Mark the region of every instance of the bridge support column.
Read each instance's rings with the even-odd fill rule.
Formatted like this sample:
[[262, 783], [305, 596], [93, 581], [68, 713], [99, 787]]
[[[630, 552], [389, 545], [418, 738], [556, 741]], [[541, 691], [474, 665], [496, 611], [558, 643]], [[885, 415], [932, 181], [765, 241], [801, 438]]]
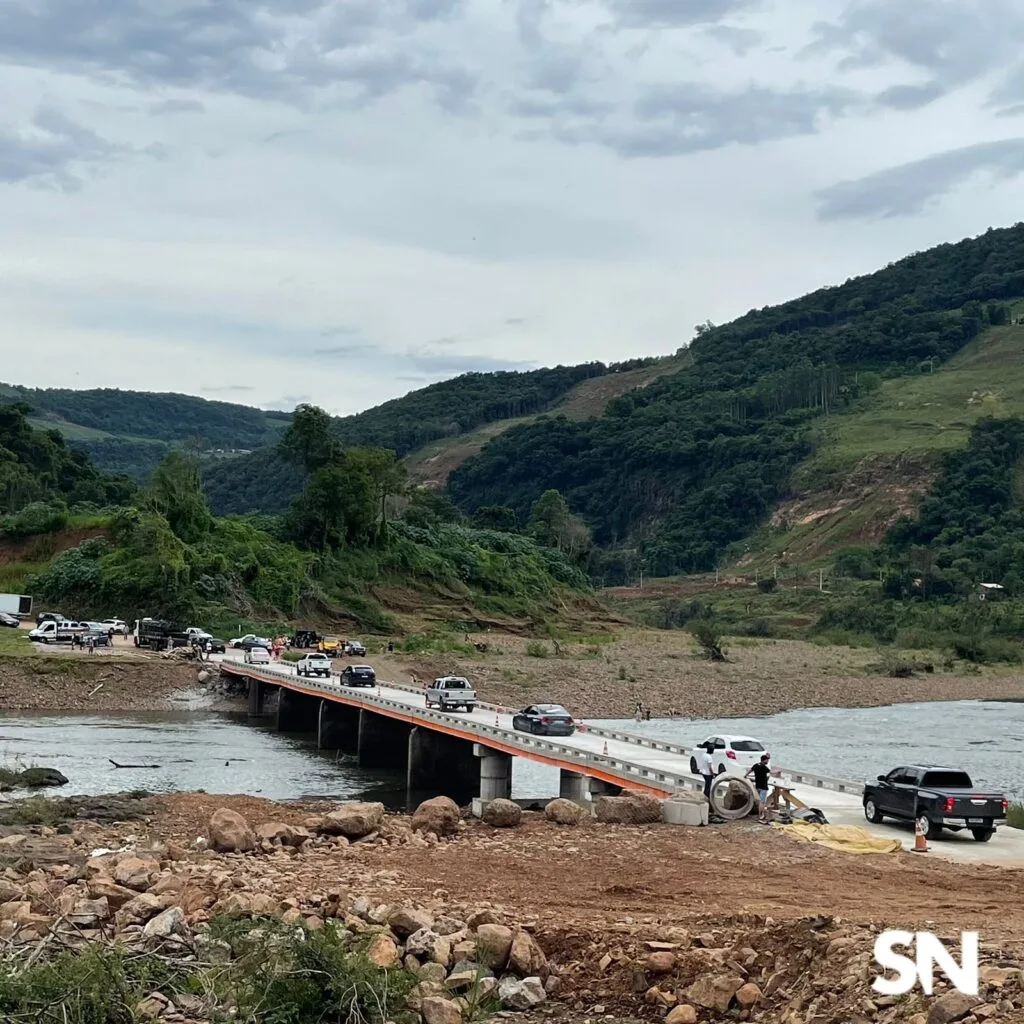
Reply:
[[357, 753], [360, 766], [370, 768], [387, 768], [398, 769], [406, 767], [408, 755], [410, 726], [403, 722], [365, 709], [359, 710]]
[[302, 733], [316, 733], [318, 725], [319, 699], [281, 687], [279, 694], [276, 721], [277, 730], [285, 732]]
[[358, 751], [359, 722], [360, 710], [328, 700], [319, 701], [317, 738], [318, 736], [318, 749], [339, 750], [354, 753]]
[[460, 802], [476, 793], [480, 776], [480, 763], [474, 755], [476, 744], [421, 726], [411, 728], [408, 741], [407, 787], [412, 792], [427, 792], [448, 795]]
[[580, 804], [587, 804], [591, 798], [603, 795], [619, 795], [622, 791], [622, 787], [590, 777], [565, 769], [560, 769], [559, 796]]
[[512, 770], [513, 755], [493, 750], [480, 744], [473, 744], [473, 752], [479, 760], [479, 770], [480, 784], [479, 795], [481, 802], [485, 804], [491, 800], [500, 798], [508, 800], [511, 796]]
[[265, 689], [264, 685], [259, 679], [248, 677], [248, 713], [252, 716], [260, 716], [263, 712], [264, 693]]

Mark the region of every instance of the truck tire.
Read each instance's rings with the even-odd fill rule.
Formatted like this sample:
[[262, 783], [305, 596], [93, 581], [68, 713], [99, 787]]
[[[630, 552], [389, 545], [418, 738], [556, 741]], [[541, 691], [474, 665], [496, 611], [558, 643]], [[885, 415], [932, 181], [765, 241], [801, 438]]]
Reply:
[[691, 757], [690, 760], [690, 772], [693, 774], [699, 774], [698, 766], [695, 758]]
[[974, 839], [979, 842], [987, 842], [991, 839], [995, 832], [995, 829], [983, 828], [972, 828], [971, 831]]
[[881, 824], [883, 821], [883, 816], [878, 810], [873, 800], [869, 798], [864, 804], [864, 813], [867, 820], [874, 824]]
[[930, 840], [938, 839], [943, 829], [941, 825], [932, 821], [927, 814], [919, 814], [914, 822], [922, 825], [926, 838]]

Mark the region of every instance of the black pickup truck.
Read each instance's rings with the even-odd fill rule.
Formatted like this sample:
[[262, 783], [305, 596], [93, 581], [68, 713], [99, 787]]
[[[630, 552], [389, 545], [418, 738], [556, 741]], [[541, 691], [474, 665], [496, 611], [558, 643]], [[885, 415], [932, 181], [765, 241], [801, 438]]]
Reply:
[[872, 823], [880, 823], [886, 817], [920, 823], [928, 838], [935, 839], [944, 828], [957, 832], [967, 827], [978, 842], [989, 841], [999, 823], [1005, 823], [1009, 803], [1003, 794], [979, 792], [966, 772], [958, 769], [932, 765], [910, 765], [895, 768], [886, 775], [878, 775], [877, 782], [865, 784], [863, 799], [865, 817]]

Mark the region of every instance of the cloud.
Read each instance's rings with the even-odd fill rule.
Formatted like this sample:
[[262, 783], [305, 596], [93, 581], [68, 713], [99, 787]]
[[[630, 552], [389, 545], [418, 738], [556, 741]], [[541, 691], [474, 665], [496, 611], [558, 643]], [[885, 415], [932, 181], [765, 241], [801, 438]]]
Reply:
[[706, 37], [717, 42], [731, 50], [738, 56], [743, 57], [755, 49], [763, 46], [768, 38], [765, 33], [753, 29], [727, 25], [714, 25], [706, 28], [703, 33]]
[[151, 104], [149, 108], [150, 113], [158, 116], [182, 113], [200, 113], [205, 112], [206, 108], [202, 103], [194, 99], [169, 99]]
[[461, 0], [286, 0], [182, 0], [168, 5], [154, 0], [83, 0], [71, 5], [54, 0], [6, 0], [0, 7], [0, 59], [14, 65], [53, 68], [108, 80], [115, 76], [145, 87], [172, 86], [305, 103], [314, 91], [342, 85], [355, 87], [354, 100], [364, 103], [408, 85], [435, 84], [441, 101], [451, 104], [454, 79], [465, 89], [469, 74], [449, 60], [437, 63], [414, 40], [420, 26], [457, 14], [463, 7]]
[[815, 23], [813, 42], [803, 51], [807, 55], [841, 52], [840, 69], [878, 68], [893, 65], [925, 73], [928, 81], [900, 85], [881, 94], [880, 103], [902, 110], [923, 106], [1018, 59], [1024, 36], [1024, 8], [1015, 0], [933, 0], [924, 4], [895, 3], [890, 0], [855, 0], [836, 21]]
[[119, 146], [74, 121], [59, 110], [44, 107], [37, 110], [28, 124], [18, 128], [0, 128], [0, 182], [13, 183], [27, 182], [67, 191], [77, 190], [87, 175], [99, 164], [129, 152], [126, 147]]
[[652, 87], [638, 98], [633, 109], [634, 119], [630, 121], [599, 119], [583, 127], [568, 127], [558, 130], [559, 137], [570, 142], [599, 142], [625, 157], [665, 157], [718, 149], [732, 144], [751, 145], [784, 138], [818, 133], [824, 118], [843, 113], [862, 102], [856, 93], [834, 88], [786, 91], [753, 85], [740, 92], [721, 92], [696, 82]]
[[204, 393], [208, 393], [212, 394], [219, 393], [237, 393], [252, 392], [256, 390], [253, 386], [245, 385], [226, 385], [214, 387], [205, 387], [200, 390]]
[[761, 0], [606, 0], [607, 7], [615, 17], [618, 25], [627, 28], [660, 28], [690, 26], [723, 21], [733, 16], [759, 7]]
[[510, 360], [485, 354], [459, 354], [445, 355], [413, 350], [402, 356], [402, 361], [424, 374], [436, 377], [458, 376], [465, 373], [476, 372], [521, 371], [536, 368], [538, 364], [532, 361], [520, 360]]
[[818, 216], [822, 220], [888, 218], [920, 214], [937, 199], [977, 175], [984, 173], [996, 180], [1010, 180], [1024, 173], [1024, 137], [977, 144], [942, 153], [881, 171], [857, 180], [841, 182], [817, 193], [820, 204]]

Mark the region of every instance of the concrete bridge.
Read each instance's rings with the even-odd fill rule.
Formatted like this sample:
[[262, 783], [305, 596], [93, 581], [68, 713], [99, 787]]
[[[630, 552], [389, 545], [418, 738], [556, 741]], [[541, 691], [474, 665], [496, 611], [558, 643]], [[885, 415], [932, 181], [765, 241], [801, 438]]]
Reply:
[[[512, 730], [512, 714], [492, 704], [479, 704], [471, 714], [426, 709], [423, 690], [386, 681], [374, 689], [342, 686], [338, 676], [311, 678], [297, 676], [292, 665], [255, 666], [226, 658], [221, 664], [221, 672], [247, 685], [250, 715], [262, 715], [267, 694], [277, 690], [276, 725], [282, 731], [316, 735], [319, 748], [353, 753], [366, 768], [405, 770], [409, 790], [432, 790], [436, 793], [477, 795], [482, 802], [511, 795], [512, 757], [521, 757], [560, 769], [559, 795], [580, 802], [602, 794], [614, 795], [626, 789], [664, 798], [684, 788], [701, 789], [701, 779], [690, 772], [691, 749], [616, 730], [582, 724], [572, 737], [540, 737]], [[859, 811], [862, 784], [803, 773], [783, 772], [796, 786], [794, 793], [810, 804], [825, 807], [823, 790], [829, 791], [828, 807], [834, 807], [837, 801], [849, 810]]]

